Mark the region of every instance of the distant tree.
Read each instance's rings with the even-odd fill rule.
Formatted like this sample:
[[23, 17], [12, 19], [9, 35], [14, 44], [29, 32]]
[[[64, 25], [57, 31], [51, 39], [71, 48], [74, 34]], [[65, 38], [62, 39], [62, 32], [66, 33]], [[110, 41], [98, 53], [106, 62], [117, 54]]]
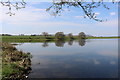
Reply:
[[86, 37], [85, 33], [84, 32], [80, 32], [78, 36], [80, 40], [81, 39], [85, 39]]
[[71, 33], [69, 33], [68, 36], [70, 39], [74, 39], [73, 34]]
[[86, 37], [95, 37], [91, 35], [90, 35], [86, 35]]
[[11, 36], [13, 35], [7, 34], [2, 34], [2, 36]]
[[19, 36], [24, 36], [24, 34], [19, 34]]
[[31, 36], [36, 36], [36, 34], [31, 34]]
[[48, 38], [46, 37], [50, 35], [46, 32], [43, 32], [42, 35], [46, 38]]
[[55, 38], [59, 40], [63, 40], [65, 37], [65, 36], [63, 32], [58, 32], [55, 34]]

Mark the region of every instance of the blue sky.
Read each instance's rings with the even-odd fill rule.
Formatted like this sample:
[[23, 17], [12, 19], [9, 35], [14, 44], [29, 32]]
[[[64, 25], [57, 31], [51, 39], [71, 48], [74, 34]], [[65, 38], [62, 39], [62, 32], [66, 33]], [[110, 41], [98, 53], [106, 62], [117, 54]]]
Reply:
[[8, 11], [6, 7], [2, 7], [2, 18], [0, 21], [1, 24], [2, 22], [2, 32], [0, 33], [15, 34], [40, 34], [43, 32], [47, 32], [51, 34], [53, 34], [60, 31], [65, 33], [66, 34], [70, 33], [77, 34], [80, 32], [84, 32], [87, 34], [97, 36], [105, 36], [118, 35], [118, 6], [110, 3], [106, 3], [110, 8], [110, 10], [107, 10], [102, 7], [100, 7], [94, 10], [99, 19], [103, 19], [103, 20], [107, 19], [107, 22], [97, 22], [93, 20], [91, 20], [87, 18], [83, 18], [84, 14], [84, 13], [81, 8], [70, 7], [69, 9], [65, 7], [63, 13], [62, 11], [61, 16], [56, 16], [58, 17], [51, 16], [49, 12], [46, 12], [46, 8], [50, 7], [53, 4], [50, 2], [27, 2], [26, 8], [16, 11], [17, 10], [13, 9], [13, 12], [16, 13], [14, 16], [10, 16], [6, 14], [4, 14]]

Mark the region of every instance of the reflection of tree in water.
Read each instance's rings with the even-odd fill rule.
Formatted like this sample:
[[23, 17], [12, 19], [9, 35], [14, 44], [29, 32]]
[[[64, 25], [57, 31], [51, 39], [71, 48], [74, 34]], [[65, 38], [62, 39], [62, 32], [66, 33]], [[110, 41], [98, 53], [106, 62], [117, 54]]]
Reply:
[[44, 43], [43, 41], [42, 47], [48, 47], [49, 46], [47, 41], [45, 41]]
[[79, 41], [78, 42], [80, 46], [84, 46], [86, 42], [86, 39], [79, 39]]
[[56, 46], [59, 47], [63, 47], [65, 43], [65, 41], [61, 40], [56, 40], [55, 43]]
[[68, 45], [72, 46], [73, 44], [73, 40], [69, 40], [68, 43]]

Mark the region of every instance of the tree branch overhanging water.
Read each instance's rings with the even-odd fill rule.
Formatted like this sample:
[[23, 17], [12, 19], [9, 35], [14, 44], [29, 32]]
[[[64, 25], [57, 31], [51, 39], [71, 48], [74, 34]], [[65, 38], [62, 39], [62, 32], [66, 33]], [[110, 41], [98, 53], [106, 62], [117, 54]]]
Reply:
[[[53, 0], [53, 5], [46, 9], [47, 12], [51, 12], [49, 13], [53, 16], [57, 16], [59, 15], [60, 17], [62, 11], [63, 13], [64, 9], [62, 8], [66, 6], [67, 8], [72, 7], [81, 8], [81, 9], [84, 13], [84, 18], [87, 18], [88, 16], [89, 19], [101, 22], [105, 21], [107, 20], [102, 20], [98, 18], [97, 19], [97, 14], [92, 10], [101, 6], [102, 6], [106, 9], [109, 10], [110, 8], [105, 4], [104, 0], [100, 0], [97, 2], [96, 2], [93, 0], [90, 1], [92, 2], [85, 2], [88, 0]], [[16, 0], [11, 1], [13, 0], [9, 0], [3, 1], [3, 0], [0, 2], [2, 5], [3, 6], [9, 7], [8, 8], [9, 11], [5, 14], [9, 14], [11, 16], [16, 14], [12, 12], [12, 9], [15, 8], [17, 10], [24, 8], [25, 8], [26, 4], [27, 3], [23, 0], [16, 1]], [[113, 4], [118, 3], [114, 0], [112, 0], [112, 2]]]
[[12, 9], [15, 8], [17, 10], [24, 8], [25, 8], [26, 2], [24, 0], [16, 1], [9, 0], [5, 1], [2, 1], [0, 2], [2, 5], [3, 6], [9, 7], [8, 8], [9, 11], [5, 14], [7, 14], [11, 16], [16, 14], [12, 12]]
[[[67, 8], [72, 7], [81, 8], [85, 15], [84, 18], [88, 18], [87, 17], [90, 19], [94, 19], [93, 20], [101, 22], [105, 21], [107, 20], [102, 20], [97, 18], [97, 15], [94, 11], [93, 13], [93, 9], [97, 8], [101, 6], [102, 6], [106, 9], [109, 10], [110, 9], [105, 3], [103, 0], [98, 0], [100, 1], [96, 2], [93, 0], [90, 1], [92, 2], [86, 2], [86, 0], [71, 0], [73, 1], [69, 0], [53, 0], [53, 5], [46, 9], [46, 11], [48, 11], [52, 13], [50, 14], [54, 16], [61, 15], [61, 12], [65, 10], [62, 8], [66, 6]], [[115, 4], [116, 3], [115, 0], [112, 0], [112, 3]]]

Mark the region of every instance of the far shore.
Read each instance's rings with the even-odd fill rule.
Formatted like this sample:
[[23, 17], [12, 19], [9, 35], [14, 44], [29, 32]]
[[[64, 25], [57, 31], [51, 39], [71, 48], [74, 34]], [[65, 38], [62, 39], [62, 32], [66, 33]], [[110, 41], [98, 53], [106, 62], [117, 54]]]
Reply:
[[[48, 37], [42, 36], [0, 36], [1, 40], [4, 42], [47, 42], [45, 41], [50, 42], [54, 42], [59, 39], [54, 38], [56, 37], [54, 36], [46, 36]], [[112, 37], [87, 37], [84, 39], [119, 39], [120, 37], [114, 36], [110, 36]], [[77, 36], [73, 36], [73, 38], [72, 39], [67, 36], [64, 36], [66, 37], [62, 40], [66, 41], [75, 40], [79, 40], [79, 37]]]

